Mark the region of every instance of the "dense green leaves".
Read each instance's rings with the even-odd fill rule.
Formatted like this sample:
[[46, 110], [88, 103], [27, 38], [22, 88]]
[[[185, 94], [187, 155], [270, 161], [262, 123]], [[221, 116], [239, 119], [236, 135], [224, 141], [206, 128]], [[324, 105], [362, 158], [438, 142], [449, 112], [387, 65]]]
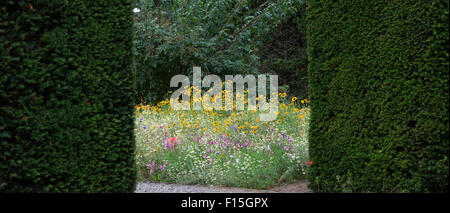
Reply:
[[437, 0], [431, 1], [307, 1], [307, 24], [310, 90], [312, 111], [310, 133], [310, 155], [313, 162], [309, 176], [310, 186], [314, 191], [325, 192], [337, 191], [370, 192], [435, 192], [448, 191], [449, 157], [449, 101], [448, 72], [449, 66], [448, 1]]
[[291, 16], [296, 15], [302, 4], [301, 0], [278, 1], [236, 0], [187, 0], [163, 1], [141, 0], [141, 11], [137, 16], [135, 24], [135, 31], [136, 35], [135, 44], [136, 49], [135, 53], [137, 72], [137, 100], [141, 102], [155, 102], [170, 90], [169, 83], [171, 77], [177, 74], [191, 74], [192, 66], [201, 66], [204, 73], [221, 75], [238, 73], [243, 74], [258, 73], [257, 67], [260, 63], [257, 52], [263, 44], [262, 40], [281, 23]]
[[61, 1], [0, 1], [0, 67], [1, 71], [0, 86], [0, 191], [11, 192], [118, 192], [134, 191], [135, 176], [134, 159], [133, 106], [134, 82], [132, 64], [132, 5], [130, 0], [98, 1], [81, 0]]

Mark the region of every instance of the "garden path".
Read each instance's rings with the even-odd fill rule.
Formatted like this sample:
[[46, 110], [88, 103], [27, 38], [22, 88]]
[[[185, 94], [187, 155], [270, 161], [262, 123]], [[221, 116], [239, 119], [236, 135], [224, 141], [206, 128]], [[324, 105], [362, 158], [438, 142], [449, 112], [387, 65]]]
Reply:
[[308, 193], [312, 192], [307, 188], [307, 182], [303, 180], [299, 180], [294, 183], [288, 184], [283, 184], [266, 190], [248, 189], [244, 188], [226, 187], [214, 186], [194, 185], [172, 184], [167, 183], [145, 182], [138, 183], [136, 189], [135, 193]]

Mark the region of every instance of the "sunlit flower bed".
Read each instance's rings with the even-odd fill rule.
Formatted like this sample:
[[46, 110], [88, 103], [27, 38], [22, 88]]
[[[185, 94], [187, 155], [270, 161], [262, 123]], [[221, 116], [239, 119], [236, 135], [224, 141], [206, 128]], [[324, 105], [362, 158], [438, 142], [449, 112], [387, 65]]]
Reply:
[[265, 189], [266, 188], [284, 182], [302, 178], [308, 166], [308, 146], [307, 135], [310, 110], [307, 106], [309, 100], [286, 99], [286, 93], [279, 94], [279, 112], [276, 121], [264, 122], [259, 120], [259, 111], [246, 110], [242, 111], [201, 111], [187, 110], [173, 111], [170, 107], [168, 100], [163, 101], [154, 106], [146, 106], [140, 105], [136, 107], [136, 123], [135, 127], [136, 141], [136, 160], [138, 171], [138, 181], [154, 181], [171, 182], [187, 184], [202, 184]]

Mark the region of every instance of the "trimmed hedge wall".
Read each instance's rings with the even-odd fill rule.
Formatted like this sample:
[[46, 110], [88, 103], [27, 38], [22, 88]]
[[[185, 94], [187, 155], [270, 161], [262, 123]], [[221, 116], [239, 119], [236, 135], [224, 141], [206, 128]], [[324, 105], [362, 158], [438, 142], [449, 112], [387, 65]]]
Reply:
[[0, 48], [1, 52], [0, 65], [1, 72], [0, 81], [0, 191], [7, 192], [127, 192], [134, 191], [135, 185], [133, 117], [134, 72], [132, 66], [132, 31], [133, 17], [131, 0], [63, 0], [59, 1], [37, 0], [32, 1], [16, 0], [2, 0], [0, 4]]
[[320, 192], [448, 192], [449, 160], [449, 85], [449, 34], [448, 17], [449, 13], [447, 0], [388, 0], [384, 1], [348, 0], [333, 1], [329, 0], [314, 1], [307, 1], [307, 23], [310, 89], [312, 113], [310, 131], [310, 157], [313, 162], [308, 175], [311, 190]]

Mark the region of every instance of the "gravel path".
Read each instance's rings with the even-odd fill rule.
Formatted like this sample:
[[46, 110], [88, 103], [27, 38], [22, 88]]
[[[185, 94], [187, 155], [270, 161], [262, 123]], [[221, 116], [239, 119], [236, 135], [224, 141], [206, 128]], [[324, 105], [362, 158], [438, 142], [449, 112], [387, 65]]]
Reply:
[[144, 182], [138, 183], [136, 189], [135, 193], [308, 193], [310, 192], [305, 181], [300, 180], [295, 183], [291, 184], [285, 184], [278, 186], [272, 188], [267, 190], [261, 190], [241, 188], [225, 187], [214, 186], [192, 185], [172, 184], [164, 183]]

